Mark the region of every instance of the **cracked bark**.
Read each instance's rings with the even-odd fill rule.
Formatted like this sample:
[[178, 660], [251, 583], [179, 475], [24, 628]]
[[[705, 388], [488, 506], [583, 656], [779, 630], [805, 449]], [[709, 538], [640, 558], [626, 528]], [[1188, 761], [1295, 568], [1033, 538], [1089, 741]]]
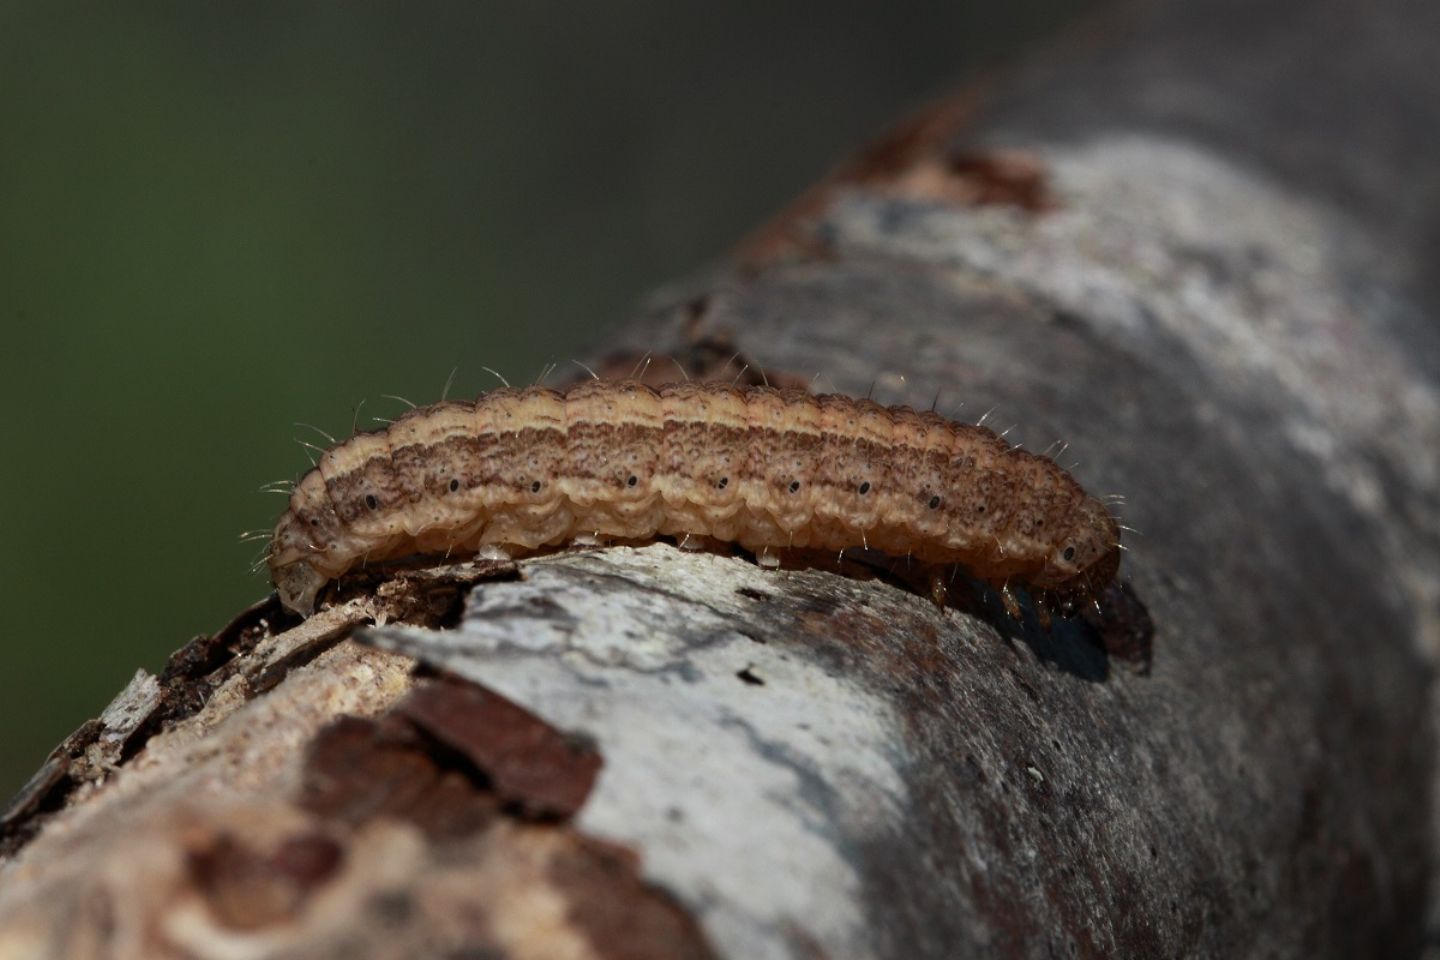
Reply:
[[1434, 810], [1429, 670], [1437, 645], [1440, 437], [1434, 263], [1440, 138], [1437, 12], [1417, 1], [1248, 4], [1173, 0], [1128, 8], [1035, 63], [937, 105], [843, 167], [713, 271], [662, 291], [619, 335], [607, 369], [624, 372], [647, 350], [713, 369], [737, 351], [767, 371], [881, 399], [995, 416], [1031, 448], [1066, 439], [1087, 487], [1128, 495], [1130, 604], [1118, 599], [1106, 623], [1012, 624], [984, 602], [940, 612], [890, 577], [819, 569], [761, 570], [745, 559], [654, 547], [579, 551], [512, 564], [459, 564], [352, 582], [329, 610], [298, 627], [269, 602], [177, 653], [162, 677], [138, 676], [106, 714], [64, 743], [6, 814], [0, 881], [0, 956], [974, 956], [1407, 956], [1423, 951]]

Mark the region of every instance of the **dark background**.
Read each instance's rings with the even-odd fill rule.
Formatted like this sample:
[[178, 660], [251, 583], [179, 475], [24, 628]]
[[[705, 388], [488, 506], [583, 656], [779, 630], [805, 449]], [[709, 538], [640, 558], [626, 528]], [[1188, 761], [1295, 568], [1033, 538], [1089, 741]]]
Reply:
[[385, 393], [430, 403], [457, 367], [452, 395], [471, 395], [494, 384], [482, 364], [528, 383], [548, 361], [567, 362], [654, 286], [710, 260], [890, 121], [1079, 14], [1086, 0], [698, 4], [643, 0], [603, 4], [247, 4], [0, 4], [0, 378], [5, 400], [0, 655], [0, 803], [67, 732], [102, 709], [139, 666], [155, 671], [191, 635], [210, 631], [269, 589], [263, 575], [246, 572], [264, 544], [237, 544], [240, 530], [270, 527], [284, 502], [256, 488], [309, 467], [293, 436], [324, 443], [295, 420], [344, 435], [362, 398], [361, 425], [404, 408]]

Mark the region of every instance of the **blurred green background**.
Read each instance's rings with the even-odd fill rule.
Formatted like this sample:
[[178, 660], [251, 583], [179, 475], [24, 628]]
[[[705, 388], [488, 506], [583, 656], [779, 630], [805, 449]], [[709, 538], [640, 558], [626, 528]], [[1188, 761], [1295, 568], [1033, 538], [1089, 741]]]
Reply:
[[524, 380], [600, 338], [650, 288], [711, 259], [891, 120], [1079, 13], [1086, 0], [698, 4], [639, 0], [624, 3], [0, 4], [0, 348], [5, 408], [0, 663], [0, 803], [65, 734], [101, 710], [138, 667], [158, 670], [168, 653], [268, 591], [263, 575], [246, 572], [261, 545], [237, 543], [238, 531], [270, 526], [283, 504], [256, 487], [307, 468], [298, 419], [344, 434], [361, 399], [366, 417], [401, 409], [383, 393], [432, 402], [456, 366], [455, 396], [492, 386], [482, 364]]

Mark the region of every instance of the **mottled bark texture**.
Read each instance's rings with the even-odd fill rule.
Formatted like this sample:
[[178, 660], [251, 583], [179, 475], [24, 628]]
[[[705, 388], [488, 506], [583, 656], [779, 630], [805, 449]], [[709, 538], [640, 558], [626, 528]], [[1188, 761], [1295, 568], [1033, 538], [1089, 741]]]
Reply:
[[162, 678], [138, 677], [113, 708], [63, 746], [7, 815], [0, 881], [0, 956], [129, 957], [509, 957], [1418, 956], [1424, 951], [1434, 817], [1430, 665], [1440, 644], [1440, 412], [1435, 263], [1440, 156], [1440, 15], [1430, 0], [1159, 0], [1126, 8], [1029, 67], [940, 105], [840, 170], [713, 272], [664, 292], [608, 345], [626, 373], [644, 350], [717, 369], [734, 350], [773, 375], [880, 398], [995, 420], [1032, 449], [1063, 439], [1088, 489], [1125, 494], [1130, 592], [1109, 597], [1104, 618], [1015, 625], [984, 595], [942, 612], [904, 585], [904, 570], [761, 569], [745, 559], [658, 546], [580, 551], [525, 562], [469, 564], [351, 580], [332, 608], [298, 627], [272, 604], [180, 652]]

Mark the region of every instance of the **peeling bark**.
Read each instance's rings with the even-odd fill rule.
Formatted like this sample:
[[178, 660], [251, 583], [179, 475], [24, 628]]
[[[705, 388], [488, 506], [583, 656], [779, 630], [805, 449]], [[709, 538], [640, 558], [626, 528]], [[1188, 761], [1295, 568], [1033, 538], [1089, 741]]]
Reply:
[[[626, 371], [647, 350], [715, 371], [737, 350], [772, 375], [894, 401], [994, 416], [1032, 449], [1067, 440], [1086, 488], [1127, 494], [1127, 583], [1098, 619], [1013, 623], [980, 591], [957, 609], [937, 610], [894, 570], [817, 563], [769, 572], [740, 557], [654, 546], [573, 551], [512, 564], [464, 563], [351, 579], [329, 609], [301, 625], [267, 603], [177, 654], [162, 677], [139, 675], [106, 713], [63, 744], [0, 821], [0, 956], [129, 957], [513, 956], [517, 957], [1418, 956], [1422, 949], [1434, 819], [1430, 668], [1440, 644], [1440, 352], [1425, 256], [1433, 250], [1440, 137], [1435, 8], [1416, 2], [1243, 5], [1175, 0], [1146, 5], [1077, 46], [926, 112], [826, 180], [716, 271], [661, 292], [621, 335], [606, 369]], [[1394, 184], [1430, 202], [1412, 210]]]

